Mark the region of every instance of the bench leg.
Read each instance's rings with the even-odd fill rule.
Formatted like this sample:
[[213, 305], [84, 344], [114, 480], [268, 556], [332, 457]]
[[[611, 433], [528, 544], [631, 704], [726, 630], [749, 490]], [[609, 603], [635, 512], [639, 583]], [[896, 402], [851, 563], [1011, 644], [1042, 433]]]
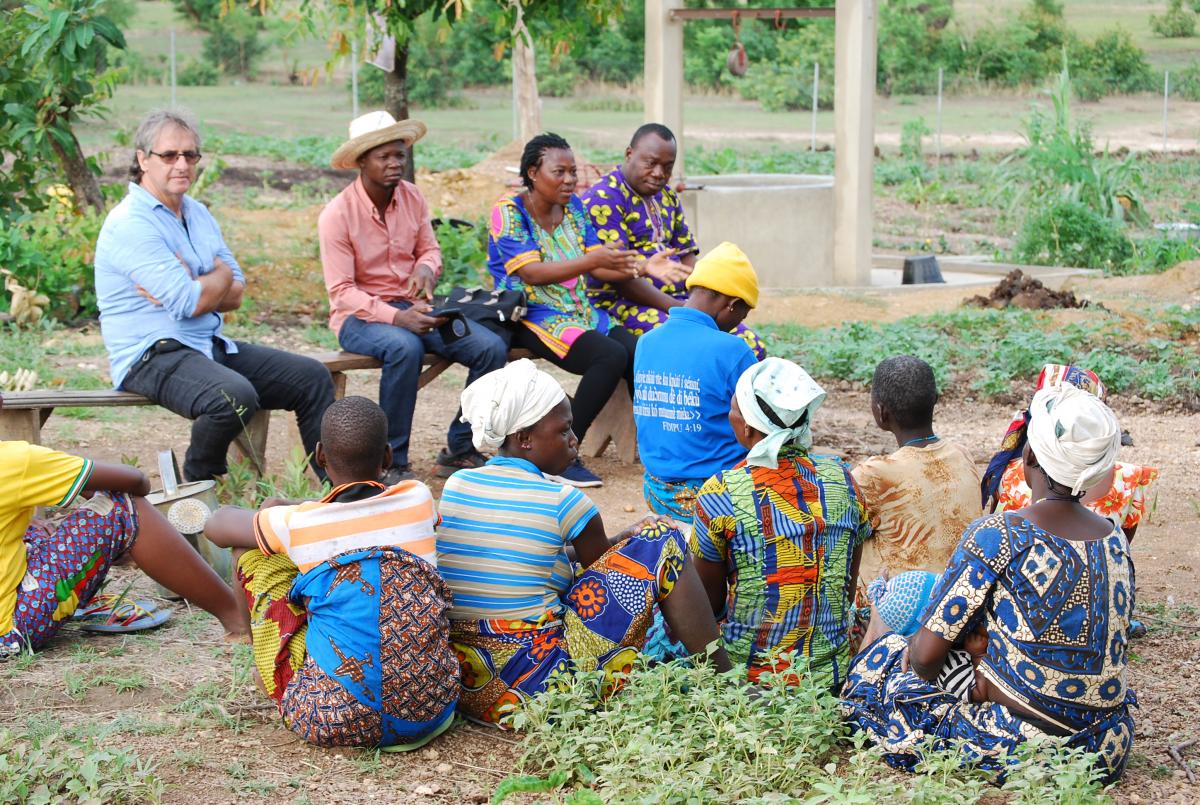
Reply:
[[615, 443], [618, 457], [622, 462], [631, 464], [637, 462], [636, 428], [634, 423], [632, 406], [625, 381], [621, 380], [588, 431], [586, 444], [581, 445], [581, 453], [588, 457], [596, 457], [602, 454], [610, 442]]
[[334, 396], [335, 400], [340, 400], [345, 396], [347, 380], [347, 375], [343, 372], [338, 371], [336, 372], [330, 372], [334, 390]]
[[42, 417], [42, 409], [2, 409], [0, 413], [0, 440], [15, 441], [24, 441], [34, 444], [40, 444], [40, 436], [41, 426], [53, 409], [46, 409], [46, 415]]
[[241, 458], [249, 460], [259, 475], [264, 475], [266, 467], [266, 450], [271, 410], [263, 409], [258, 411], [230, 446], [230, 452]]
[[422, 370], [419, 376], [418, 383], [418, 390], [423, 388], [435, 379], [453, 364], [447, 359], [439, 357]]

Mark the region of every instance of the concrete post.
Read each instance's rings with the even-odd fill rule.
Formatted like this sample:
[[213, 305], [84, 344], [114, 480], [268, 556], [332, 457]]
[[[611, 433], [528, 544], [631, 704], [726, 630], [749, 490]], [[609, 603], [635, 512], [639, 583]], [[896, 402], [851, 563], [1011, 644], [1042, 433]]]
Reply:
[[677, 140], [677, 155], [674, 172], [675, 181], [684, 178], [683, 99], [683, 22], [670, 19], [670, 10], [684, 7], [684, 0], [646, 0], [645, 7], [644, 109], [645, 122], [660, 122], [672, 130]]
[[836, 285], [871, 285], [873, 215], [874, 103], [876, 79], [876, 0], [837, 0], [835, 21], [835, 63], [834, 274]]

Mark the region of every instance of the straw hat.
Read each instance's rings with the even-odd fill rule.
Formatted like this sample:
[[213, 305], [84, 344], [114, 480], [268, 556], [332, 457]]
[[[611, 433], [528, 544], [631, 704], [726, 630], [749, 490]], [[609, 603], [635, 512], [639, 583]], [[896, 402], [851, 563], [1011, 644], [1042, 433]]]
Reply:
[[397, 122], [387, 111], [373, 111], [355, 118], [349, 125], [350, 138], [335, 151], [331, 161], [332, 167], [336, 169], [357, 169], [357, 158], [374, 147], [398, 140], [402, 140], [411, 145], [423, 137], [427, 130], [425, 124], [416, 120], [408, 119]]

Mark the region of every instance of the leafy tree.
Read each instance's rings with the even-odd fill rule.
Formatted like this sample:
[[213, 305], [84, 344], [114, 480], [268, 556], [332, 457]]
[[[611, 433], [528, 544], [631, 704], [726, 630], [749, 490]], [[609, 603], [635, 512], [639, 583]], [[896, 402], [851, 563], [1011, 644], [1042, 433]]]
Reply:
[[78, 204], [102, 212], [105, 206], [92, 164], [85, 158], [72, 127], [85, 114], [101, 112], [115, 85], [115, 74], [107, 68], [107, 48], [125, 48], [124, 36], [103, 12], [103, 0], [33, 0], [0, 16], [0, 106], [4, 112], [0, 127], [0, 208], [39, 206], [27, 195], [45, 161], [58, 161]]
[[240, 75], [247, 79], [253, 78], [255, 63], [268, 47], [258, 36], [265, 25], [262, 18], [263, 6], [255, 1], [243, 6], [238, 6], [225, 0], [172, 0], [176, 10], [196, 27], [207, 33], [203, 47], [204, 57], [227, 74]]

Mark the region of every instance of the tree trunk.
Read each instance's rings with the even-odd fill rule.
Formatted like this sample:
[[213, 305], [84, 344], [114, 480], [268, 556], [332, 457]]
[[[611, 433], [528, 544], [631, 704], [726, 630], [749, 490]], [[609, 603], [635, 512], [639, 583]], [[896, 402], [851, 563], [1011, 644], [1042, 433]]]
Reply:
[[89, 206], [99, 215], [105, 212], [104, 200], [97, 179], [88, 166], [76, 137], [64, 119], [60, 119], [61, 128], [69, 135], [72, 147], [68, 149], [52, 135], [47, 137], [64, 171], [68, 184], [74, 195], [77, 207], [81, 210]]
[[[397, 121], [409, 119], [407, 76], [408, 45], [396, 42], [393, 70], [385, 73], [385, 109]], [[405, 179], [410, 182], [414, 181], [415, 171], [412, 145], [408, 145], [406, 149], [407, 155], [405, 171]]]
[[541, 104], [538, 93], [535, 55], [532, 38], [524, 22], [520, 0], [514, 0], [515, 22], [513, 29], [513, 79], [516, 85], [516, 99], [518, 111], [518, 129], [521, 142], [526, 142], [541, 132]]

